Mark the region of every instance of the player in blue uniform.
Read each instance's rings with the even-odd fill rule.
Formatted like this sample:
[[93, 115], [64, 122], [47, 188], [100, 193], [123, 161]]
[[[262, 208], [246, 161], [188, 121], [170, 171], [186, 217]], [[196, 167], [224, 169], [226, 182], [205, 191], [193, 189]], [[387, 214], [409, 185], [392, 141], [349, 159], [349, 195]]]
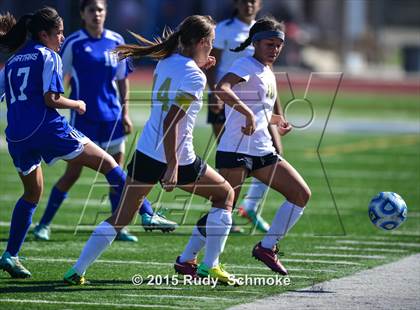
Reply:
[[41, 166], [42, 159], [49, 165], [60, 159], [91, 168], [104, 174], [108, 182], [121, 194], [126, 175], [114, 159], [80, 132], [71, 127], [56, 109], [71, 109], [82, 115], [87, 110], [84, 101], [68, 99], [61, 95], [64, 91], [62, 77], [62, 62], [57, 52], [64, 40], [62, 19], [54, 9], [47, 7], [21, 17], [17, 23], [11, 14], [0, 16], [0, 51], [14, 54], [7, 60], [4, 68], [0, 73], [0, 98], [5, 93], [7, 108], [7, 119], [6, 138], [10, 155], [22, 181], [24, 192], [17, 202], [13, 211], [7, 247], [0, 260], [0, 269], [7, 271], [13, 278], [26, 278], [32, 275], [19, 261], [18, 254], [32, 221], [32, 216], [40, 199], [43, 188], [43, 178]]
[[[115, 158], [118, 164], [122, 165], [124, 161], [125, 143], [125, 135], [132, 132], [133, 126], [128, 114], [128, 92], [129, 86], [127, 77], [130, 70], [127, 61], [118, 62], [117, 56], [112, 53], [116, 46], [124, 43], [123, 39], [119, 34], [104, 28], [104, 24], [106, 16], [106, 0], [81, 0], [80, 5], [80, 10], [83, 26], [81, 30], [75, 32], [66, 39], [60, 52], [63, 62], [63, 74], [70, 77], [71, 89], [70, 98], [75, 100], [80, 99], [87, 103], [87, 112], [80, 116], [72, 110], [70, 124]], [[37, 240], [50, 240], [50, 223], [66, 197], [68, 192], [78, 179], [83, 166], [68, 162], [66, 171], [52, 189], [46, 209], [39, 223], [35, 228], [34, 233]], [[168, 220], [159, 214], [154, 214], [150, 202], [146, 199], [140, 209], [143, 226], [148, 229], [160, 229], [164, 231], [170, 231], [176, 229], [177, 223]], [[117, 240], [137, 242], [137, 237], [130, 234], [125, 228], [117, 235]], [[111, 188], [109, 195], [112, 213], [118, 206], [120, 196]]]

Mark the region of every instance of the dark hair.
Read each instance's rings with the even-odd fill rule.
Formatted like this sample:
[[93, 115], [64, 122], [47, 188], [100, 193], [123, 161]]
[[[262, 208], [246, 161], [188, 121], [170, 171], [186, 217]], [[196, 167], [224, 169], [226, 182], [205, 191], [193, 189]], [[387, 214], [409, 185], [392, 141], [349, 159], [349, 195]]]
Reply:
[[262, 18], [257, 20], [253, 26], [251, 27], [248, 38], [239, 46], [234, 49], [229, 49], [234, 52], [239, 52], [243, 50], [252, 43], [252, 37], [257, 33], [263, 31], [281, 31], [285, 32], [285, 24], [282, 22], [277, 21], [274, 17], [264, 17]]
[[107, 4], [107, 1], [105, 0], [80, 0], [79, 4], [79, 8], [80, 12], [85, 11], [83, 10], [93, 2], [96, 1], [102, 1], [104, 4], [106, 8]]
[[120, 59], [124, 59], [128, 57], [132, 57], [136, 58], [146, 56], [157, 59], [165, 58], [173, 54], [180, 44], [188, 48], [202, 39], [210, 35], [216, 24], [212, 17], [199, 15], [192, 15], [183, 20], [175, 32], [166, 27], [161, 38], [155, 38], [154, 42], [148, 40], [140, 35], [130, 32], [142, 45], [134, 44], [116, 46], [116, 50]]
[[29, 32], [33, 40], [39, 40], [39, 32], [44, 31], [50, 33], [52, 29], [58, 28], [60, 23], [62, 22], [62, 18], [58, 14], [56, 10], [50, 7], [45, 7], [32, 14], [23, 15], [16, 23], [16, 20], [9, 12], [4, 15], [0, 15], [0, 50], [7, 52], [13, 52], [19, 48], [26, 40]]

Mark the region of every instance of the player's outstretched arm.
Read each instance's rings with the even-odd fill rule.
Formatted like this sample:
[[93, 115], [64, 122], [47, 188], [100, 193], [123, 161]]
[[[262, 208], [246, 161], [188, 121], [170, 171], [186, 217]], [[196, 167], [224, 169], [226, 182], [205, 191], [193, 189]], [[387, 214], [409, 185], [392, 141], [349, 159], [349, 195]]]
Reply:
[[50, 92], [48, 92], [44, 94], [44, 100], [46, 105], [51, 108], [64, 109], [70, 109], [74, 110], [78, 113], [83, 115], [86, 111], [86, 105], [84, 101], [80, 100], [74, 100], [66, 98], [62, 96], [58, 93]]

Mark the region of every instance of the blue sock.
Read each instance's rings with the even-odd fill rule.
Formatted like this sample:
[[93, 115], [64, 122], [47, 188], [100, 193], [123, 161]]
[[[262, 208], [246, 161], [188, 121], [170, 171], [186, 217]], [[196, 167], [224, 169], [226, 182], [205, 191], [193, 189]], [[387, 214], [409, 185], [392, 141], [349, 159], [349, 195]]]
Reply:
[[109, 198], [111, 205], [111, 212], [114, 213], [114, 211], [118, 208], [119, 202], [121, 195], [115, 190], [111, 190], [109, 193]]
[[10, 253], [12, 257], [17, 255], [24, 241], [30, 226], [32, 222], [32, 216], [37, 205], [30, 203], [26, 201], [21, 197], [17, 202], [14, 209], [11, 222], [10, 229], [10, 233], [6, 251]]
[[47, 206], [42, 217], [40, 221], [40, 224], [46, 225], [50, 224], [53, 218], [63, 202], [67, 197], [67, 192], [62, 192], [55, 186], [54, 186], [51, 191]]
[[[111, 201], [112, 211], [113, 211], [117, 208], [123, 189], [126, 178], [126, 174], [124, 172], [121, 167], [117, 166], [106, 174], [106, 178], [111, 186], [115, 189], [114, 193], [109, 196]], [[153, 215], [154, 213], [150, 201], [149, 202], [146, 197], [139, 211], [140, 214], [148, 213], [146, 214]]]
[[125, 173], [121, 168], [120, 166], [117, 166], [114, 168], [105, 175], [106, 178], [111, 187], [115, 190], [118, 196], [118, 202], [122, 193], [124, 186], [126, 178], [126, 174]]
[[144, 201], [143, 199], [143, 205], [142, 203], [141, 207], [139, 211], [139, 214], [142, 215], [146, 213], [151, 216], [153, 216], [154, 212], [152, 206], [152, 205], [149, 200], [145, 197]]

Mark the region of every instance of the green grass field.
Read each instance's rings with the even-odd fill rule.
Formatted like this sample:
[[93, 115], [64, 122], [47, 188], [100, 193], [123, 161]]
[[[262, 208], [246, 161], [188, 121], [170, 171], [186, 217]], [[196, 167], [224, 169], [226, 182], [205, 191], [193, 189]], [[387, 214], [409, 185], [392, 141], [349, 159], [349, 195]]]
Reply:
[[[62, 282], [62, 276], [78, 256], [94, 225], [106, 217], [109, 211], [104, 178], [86, 169], [57, 216], [52, 229], [52, 240], [48, 242], [36, 242], [30, 234], [19, 255], [26, 257], [24, 264], [33, 272], [33, 278], [25, 280], [13, 280], [5, 273], [0, 273], [0, 308], [16, 309], [97, 308], [219, 309], [271, 295], [312, 285], [329, 279], [342, 277], [364, 269], [390, 262], [420, 251], [420, 138], [418, 133], [394, 133], [375, 130], [374, 125], [371, 131], [345, 131], [327, 127], [324, 138], [320, 144], [321, 131], [310, 129], [293, 131], [283, 139], [286, 159], [298, 169], [311, 187], [313, 195], [303, 217], [281, 244], [282, 260], [290, 271], [290, 286], [244, 286], [237, 288], [222, 286], [215, 287], [184, 285], [133, 285], [130, 278], [138, 273], [146, 280], [149, 275], [174, 276], [173, 262], [183, 249], [193, 224], [210, 205], [203, 199], [189, 196], [179, 190], [165, 194], [158, 185], [149, 197], [157, 208], [167, 208], [168, 217], [182, 223], [181, 227], [173, 234], [145, 233], [138, 222], [129, 228], [139, 236], [138, 244], [115, 242], [88, 271], [87, 276], [92, 285], [84, 287], [67, 287]], [[356, 119], [372, 120], [372, 124], [397, 120], [419, 124], [420, 108], [418, 96], [359, 94], [339, 94], [329, 120], [343, 123]], [[274, 275], [251, 257], [251, 249], [262, 237], [241, 219], [236, 217], [237, 222], [246, 228], [246, 234], [230, 236], [221, 260], [231, 272], [252, 277]], [[367, 206], [371, 198], [380, 191], [395, 191], [404, 198], [409, 208], [407, 222], [394, 232], [380, 231], [370, 223], [367, 213]], [[15, 202], [23, 191], [6, 148], [0, 148], [0, 248], [5, 249], [8, 233], [8, 225]], [[195, 132], [196, 152], [207, 159], [211, 166], [214, 162], [214, 148], [206, 154], [208, 142], [212, 141], [210, 130], [203, 122], [205, 111], [204, 107]], [[45, 190], [34, 219], [35, 224], [42, 214], [52, 185], [64, 171], [66, 165], [61, 162], [51, 167], [44, 166]], [[324, 124], [332, 101], [332, 94], [313, 93], [308, 97], [314, 105], [315, 121]], [[263, 216], [270, 220], [284, 199], [278, 193], [270, 191], [264, 205]], [[147, 103], [133, 106], [131, 112], [139, 130], [147, 114]], [[290, 118], [307, 117], [305, 107], [290, 109]], [[327, 176], [328, 183], [316, 153], [318, 145]], [[186, 215], [184, 208], [186, 203], [192, 204]], [[285, 94], [282, 102], [290, 100]]]

